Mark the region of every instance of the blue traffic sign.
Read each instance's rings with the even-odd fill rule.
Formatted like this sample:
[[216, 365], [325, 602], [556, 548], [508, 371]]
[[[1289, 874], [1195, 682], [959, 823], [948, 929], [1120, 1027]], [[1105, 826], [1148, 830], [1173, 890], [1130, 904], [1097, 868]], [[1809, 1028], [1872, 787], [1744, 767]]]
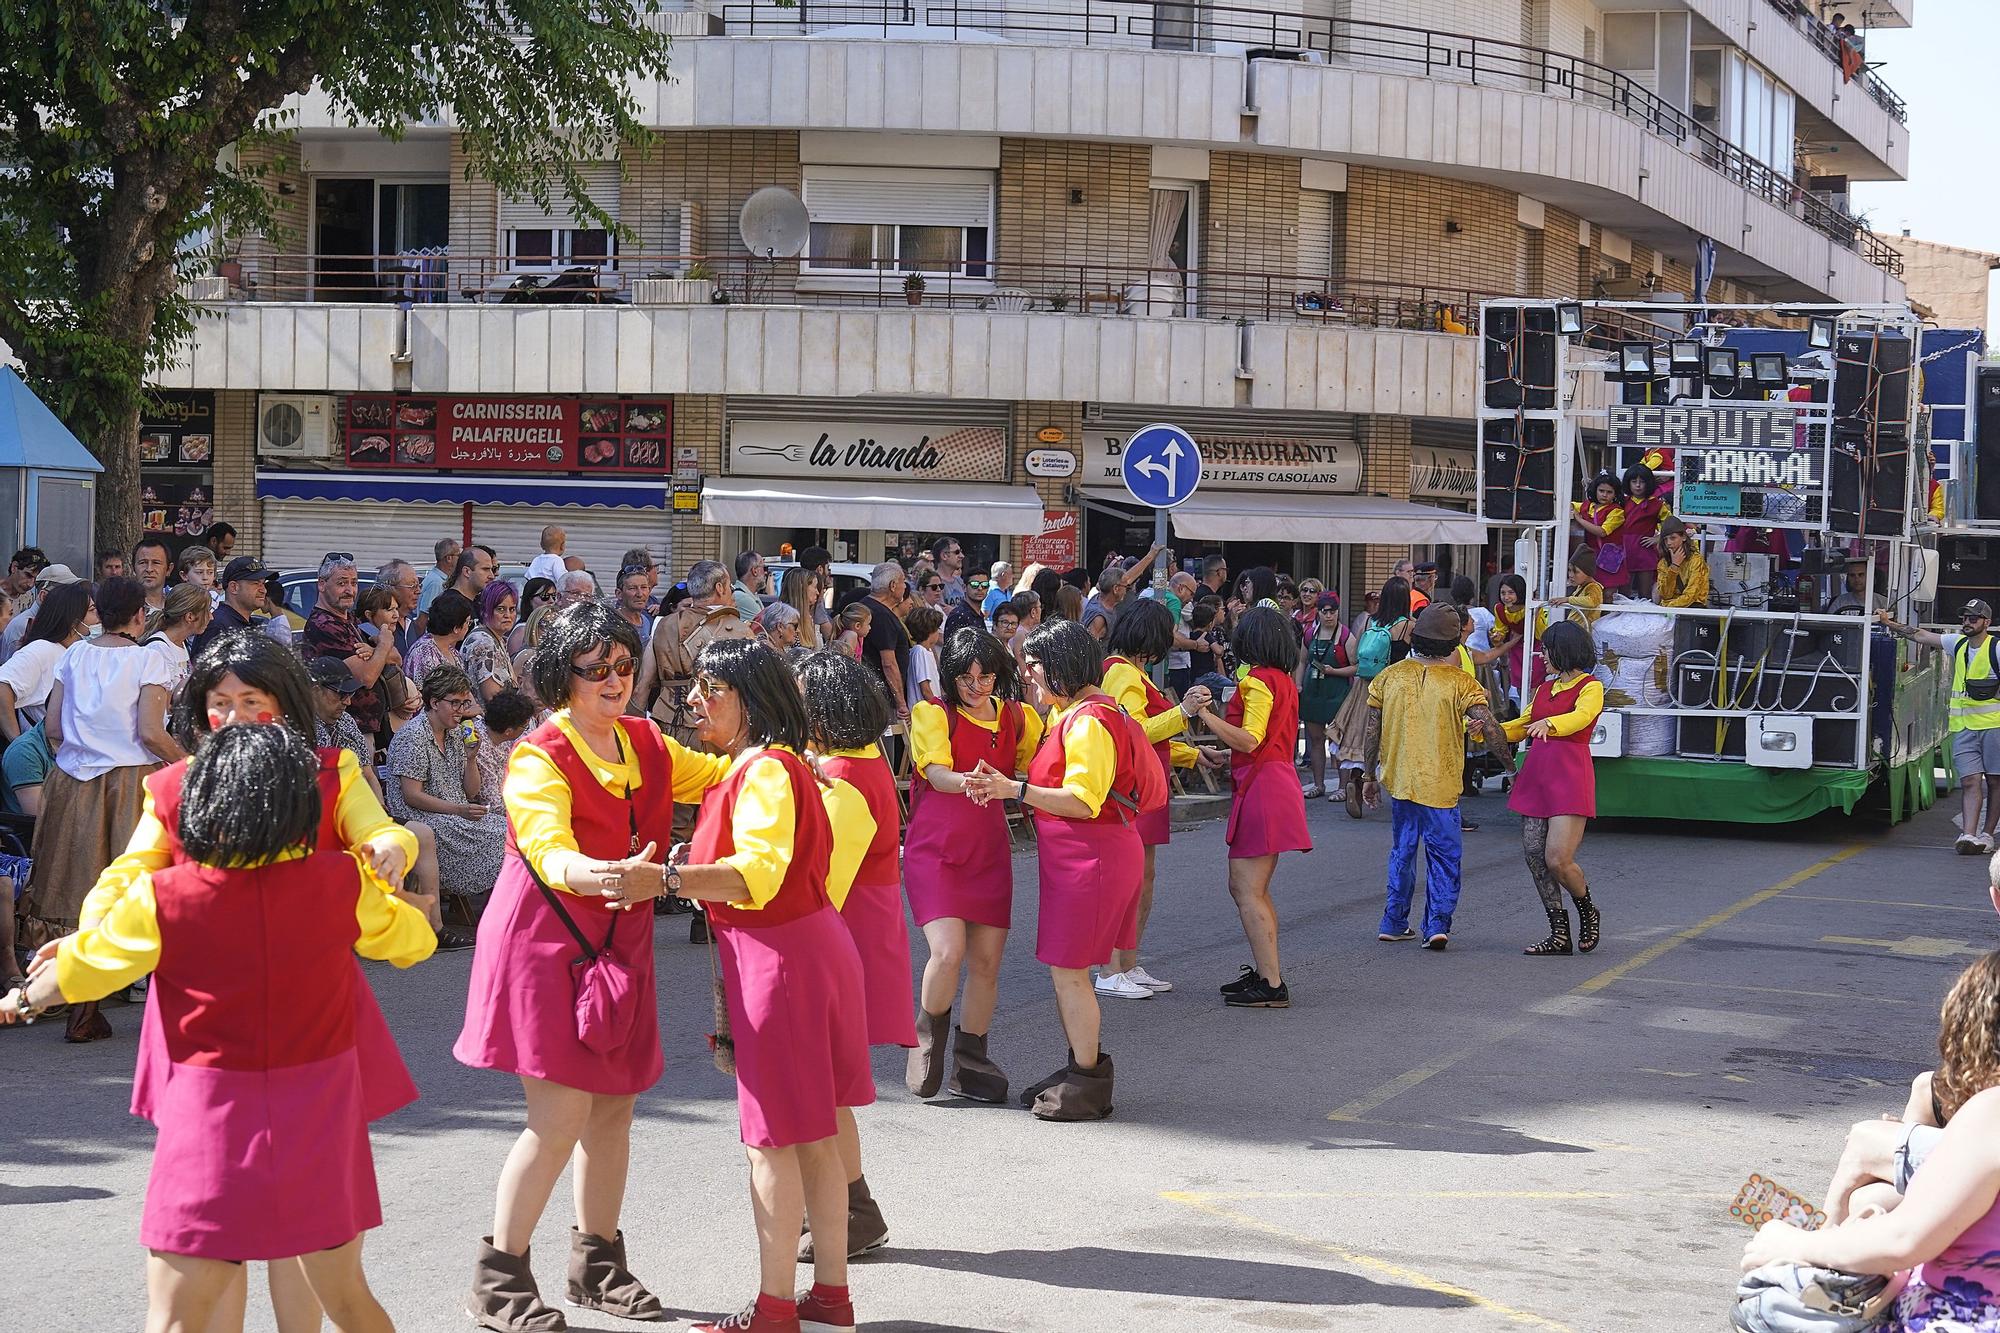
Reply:
[[1190, 434], [1171, 424], [1155, 423], [1133, 433], [1124, 449], [1121, 470], [1125, 487], [1137, 502], [1153, 508], [1171, 508], [1192, 497], [1202, 478], [1202, 462], [1198, 447]]

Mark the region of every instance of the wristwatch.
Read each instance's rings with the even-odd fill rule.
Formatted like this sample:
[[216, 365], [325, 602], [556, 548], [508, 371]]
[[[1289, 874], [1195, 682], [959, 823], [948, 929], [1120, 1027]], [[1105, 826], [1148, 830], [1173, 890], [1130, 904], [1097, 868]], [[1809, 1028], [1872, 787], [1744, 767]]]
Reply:
[[681, 896], [682, 886], [681, 876], [678, 868], [671, 865], [664, 866], [663, 883], [664, 891], [668, 894], [677, 897]]
[[15, 1002], [20, 1020], [23, 1025], [31, 1025], [47, 1012], [46, 1008], [35, 1008], [29, 999], [27, 986], [24, 984], [12, 990], [11, 995]]

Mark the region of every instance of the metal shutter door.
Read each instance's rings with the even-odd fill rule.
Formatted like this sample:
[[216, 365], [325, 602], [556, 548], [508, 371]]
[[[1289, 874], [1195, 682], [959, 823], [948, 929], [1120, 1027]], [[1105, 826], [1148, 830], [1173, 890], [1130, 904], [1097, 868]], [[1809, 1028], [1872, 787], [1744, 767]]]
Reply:
[[[566, 554], [581, 557], [604, 593], [610, 592], [625, 550], [644, 545], [665, 573], [671, 570], [668, 510], [559, 508], [554, 506], [481, 504], [473, 506], [472, 530], [474, 542], [495, 548], [501, 568], [524, 567], [540, 552], [540, 529], [551, 523], [564, 528], [567, 537]], [[678, 571], [665, 580], [675, 581]]]
[[325, 555], [332, 551], [352, 552], [360, 569], [373, 569], [393, 558], [407, 560], [421, 571], [433, 565], [435, 542], [446, 537], [458, 538], [463, 532], [463, 506], [456, 504], [380, 501], [358, 504], [349, 501], [264, 499], [263, 506], [263, 559], [270, 568], [281, 571], [316, 569]]
[[804, 199], [811, 221], [885, 224], [988, 227], [991, 220], [995, 173], [988, 171], [823, 166], [805, 168]]
[[1324, 191], [1306, 189], [1300, 195], [1297, 250], [1299, 276], [1316, 281], [1327, 280], [1333, 272], [1332, 229], [1333, 196]]

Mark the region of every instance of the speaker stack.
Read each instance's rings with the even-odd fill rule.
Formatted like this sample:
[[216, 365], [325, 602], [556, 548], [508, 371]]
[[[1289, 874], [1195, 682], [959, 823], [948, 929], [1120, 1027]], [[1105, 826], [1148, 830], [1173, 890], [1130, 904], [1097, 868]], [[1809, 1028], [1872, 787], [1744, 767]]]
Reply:
[[1966, 601], [1976, 598], [1992, 603], [2000, 593], [2000, 536], [1970, 535], [1940, 535], [1936, 555], [1940, 565], [1935, 604], [1937, 617], [1948, 620], [1955, 618]]
[[1527, 417], [1528, 412], [1553, 411], [1558, 397], [1556, 312], [1551, 308], [1493, 307], [1485, 310], [1482, 330], [1484, 407], [1515, 413], [1514, 417], [1483, 419], [1480, 445], [1484, 489], [1481, 512], [1489, 522], [1522, 525], [1549, 522], [1555, 518], [1556, 425], [1553, 420]]
[[1556, 314], [1552, 308], [1494, 307], [1484, 311], [1483, 356], [1486, 407], [1503, 409], [1554, 410], [1557, 401]]
[[1908, 414], [1911, 343], [1907, 338], [1849, 333], [1837, 339], [1833, 400], [1833, 444], [1828, 513], [1836, 532], [1891, 538], [1906, 530], [1912, 433]]
[[1981, 367], [1977, 373], [1975, 406], [1976, 450], [1974, 512], [1976, 519], [2000, 523], [2000, 367]]

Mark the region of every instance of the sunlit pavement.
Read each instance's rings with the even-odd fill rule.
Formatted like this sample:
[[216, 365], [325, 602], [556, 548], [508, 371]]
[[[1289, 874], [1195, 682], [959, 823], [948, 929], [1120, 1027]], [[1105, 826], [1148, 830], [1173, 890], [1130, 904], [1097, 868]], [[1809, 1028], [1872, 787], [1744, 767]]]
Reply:
[[[2000, 940], [1980, 859], [1954, 857], [1946, 805], [1895, 831], [1832, 817], [1789, 831], [1626, 824], [1593, 828], [1582, 857], [1605, 913], [1605, 943], [1591, 956], [1530, 960], [1519, 952], [1547, 929], [1519, 857], [1517, 828], [1497, 792], [1469, 803], [1484, 829], [1466, 836], [1466, 888], [1448, 953], [1376, 942], [1387, 814], [1357, 824], [1329, 803], [1311, 802], [1317, 852], [1284, 860], [1278, 878], [1290, 1011], [1228, 1011], [1214, 989], [1248, 960], [1224, 886], [1220, 823], [1190, 825], [1164, 853], [1145, 965], [1178, 989], [1145, 1002], [1106, 1001], [1104, 1044], [1116, 1058], [1116, 1115], [1100, 1125], [1042, 1125], [1020, 1108], [912, 1099], [901, 1089], [901, 1053], [877, 1059], [881, 1103], [860, 1113], [870, 1181], [891, 1225], [891, 1246], [856, 1265], [851, 1283], [864, 1325], [877, 1330], [1208, 1329], [1719, 1329], [1744, 1238], [1726, 1205], [1752, 1170], [1818, 1198], [1849, 1123], [1900, 1107], [1910, 1077], [1933, 1062], [1937, 1006], [1957, 969]], [[0, 1284], [8, 1328], [130, 1330], [143, 1321], [143, 1256], [135, 1241], [152, 1131], [125, 1113], [138, 1010], [112, 1008], [116, 1040], [68, 1049], [56, 1025], [0, 1033], [6, 1132], [0, 1135], [0, 1206], [15, 1244]], [[461, 952], [404, 973], [370, 972], [425, 1097], [374, 1135], [387, 1223], [367, 1241], [369, 1276], [402, 1329], [454, 1329], [500, 1161], [520, 1124], [519, 1086], [451, 1061], [471, 954]], [[755, 1290], [754, 1242], [730, 1084], [709, 1065], [709, 965], [677, 916], [657, 923], [668, 1072], [641, 1104], [625, 1226], [635, 1269], [679, 1315], [734, 1310]], [[1052, 1071], [1065, 1055], [1045, 971], [1033, 962], [1033, 858], [1016, 860], [1019, 907], [991, 1049], [1019, 1086]], [[545, 1293], [560, 1293], [570, 1220], [564, 1187], [537, 1237], [534, 1263]], [[577, 1330], [642, 1327], [586, 1314]], [[272, 1326], [259, 1290], [251, 1327]]]

